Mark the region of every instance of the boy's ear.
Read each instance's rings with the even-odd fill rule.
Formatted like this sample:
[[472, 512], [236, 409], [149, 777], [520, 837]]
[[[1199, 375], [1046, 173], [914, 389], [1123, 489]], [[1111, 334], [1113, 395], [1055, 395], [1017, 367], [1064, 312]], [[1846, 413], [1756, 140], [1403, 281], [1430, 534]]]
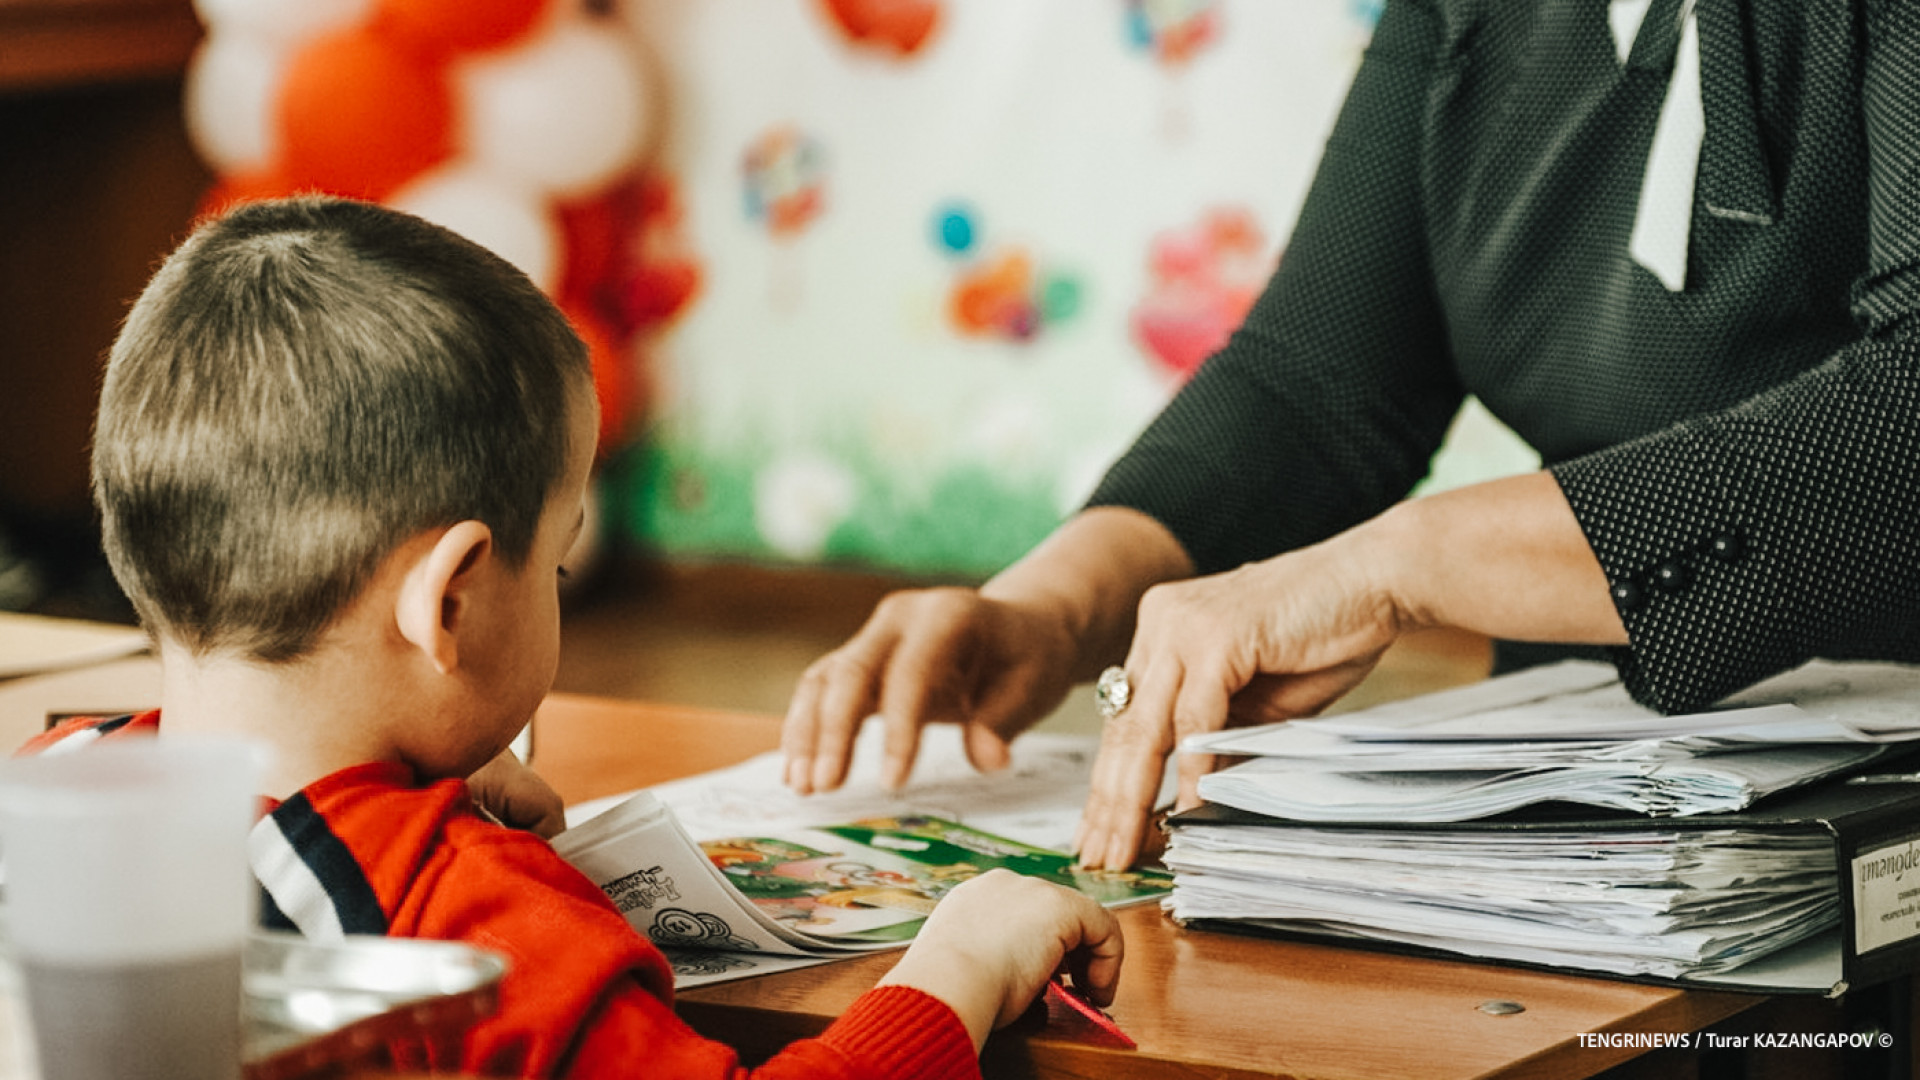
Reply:
[[428, 657], [442, 675], [451, 672], [459, 662], [458, 640], [474, 601], [470, 594], [476, 571], [493, 553], [490, 527], [469, 519], [447, 528], [406, 570], [396, 601], [396, 623], [402, 636]]

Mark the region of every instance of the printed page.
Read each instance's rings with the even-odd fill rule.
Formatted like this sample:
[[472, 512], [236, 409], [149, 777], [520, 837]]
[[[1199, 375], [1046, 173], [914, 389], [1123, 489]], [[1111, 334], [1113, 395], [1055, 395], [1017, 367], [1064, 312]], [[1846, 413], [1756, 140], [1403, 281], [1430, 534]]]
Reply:
[[1738, 811], [1763, 796], [1864, 764], [1886, 750], [1875, 743], [1777, 747], [1718, 753], [1669, 762], [1595, 760], [1508, 770], [1438, 769], [1402, 771], [1375, 768], [1373, 759], [1363, 759], [1366, 771], [1332, 771], [1319, 767], [1298, 768], [1289, 759], [1258, 757], [1202, 777], [1199, 790], [1205, 800], [1255, 813], [1301, 821], [1404, 822], [1434, 823], [1472, 820], [1544, 801], [1562, 801], [1664, 816]]
[[1711, 710], [1665, 717], [1632, 701], [1607, 665], [1572, 660], [1363, 710], [1306, 721], [1293, 721], [1191, 737], [1181, 745], [1188, 752], [1314, 756], [1341, 753], [1387, 753], [1391, 747], [1414, 743], [1476, 741], [1509, 742], [1678, 740], [1662, 747], [1709, 750], [1750, 743], [1884, 742], [1920, 738], [1920, 665], [1813, 661], [1725, 699]]
[[[842, 792], [805, 799], [782, 787], [779, 755], [763, 755], [740, 766], [569, 809], [572, 827], [555, 840], [555, 848], [605, 889], [636, 927], [664, 948], [682, 987], [780, 970], [829, 957], [906, 945], [939, 898], [966, 879], [998, 866], [1075, 888], [1110, 906], [1161, 899], [1171, 890], [1171, 876], [1150, 871], [1112, 872], [1080, 869], [1062, 850], [1077, 823], [1097, 738], [1077, 736], [1029, 736], [1017, 743], [1010, 768], [983, 775], [967, 764], [956, 729], [945, 725], [927, 731], [919, 764], [904, 791], [888, 792], [877, 777], [879, 727], [873, 723], [862, 735], [857, 767]], [[696, 844], [681, 818], [682, 806], [704, 838]]]
[[[905, 788], [891, 792], [880, 783], [882, 727], [870, 719], [856, 740], [851, 770], [841, 790], [808, 796], [795, 795], [783, 783], [783, 760], [777, 752], [762, 754], [733, 767], [659, 785], [650, 790], [673, 811], [691, 836], [700, 839], [759, 834], [875, 817], [928, 816], [963, 823], [982, 831], [1053, 851], [1069, 849], [1090, 784], [1090, 773], [1098, 737], [1033, 732], [1013, 742], [1011, 766], [998, 772], [980, 773], [967, 760], [957, 725], [937, 724], [924, 729], [914, 770]], [[568, 823], [577, 825], [629, 797], [622, 794], [568, 808]], [[1170, 798], [1175, 786], [1172, 761], [1162, 790], [1163, 801]]]
[[1789, 702], [1810, 715], [1839, 724], [1868, 737], [1888, 741], [1920, 738], [1920, 666], [1886, 663], [1816, 661], [1771, 678], [1725, 700], [1729, 706], [1758, 706]]
[[910, 815], [869, 819], [808, 829], [785, 829], [776, 836], [751, 836], [702, 841], [700, 846], [730, 884], [762, 913], [792, 933], [830, 941], [899, 942], [909, 939], [942, 898], [965, 881], [998, 867], [1079, 890], [1110, 907], [1160, 898], [1172, 887], [1168, 875], [1148, 870], [1117, 872], [1079, 868], [1068, 855], [1019, 843], [940, 818]]
[[813, 966], [843, 958], [836, 956], [794, 956], [747, 952], [735, 952], [697, 947], [667, 947], [662, 950], [673, 970], [675, 990], [683, 990], [698, 986]]
[[644, 792], [586, 826], [568, 830], [553, 839], [553, 849], [600, 887], [635, 928], [661, 946], [686, 946], [795, 955], [810, 955], [809, 942], [765, 917], [723, 878], [699, 847], [687, 839], [667, 810]]

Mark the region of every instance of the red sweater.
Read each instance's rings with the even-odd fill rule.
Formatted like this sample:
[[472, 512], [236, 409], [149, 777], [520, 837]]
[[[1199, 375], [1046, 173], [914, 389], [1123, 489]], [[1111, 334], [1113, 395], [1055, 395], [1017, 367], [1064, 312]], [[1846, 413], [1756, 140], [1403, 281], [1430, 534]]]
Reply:
[[[914, 989], [887, 986], [867, 992], [820, 1037], [796, 1042], [749, 1074], [731, 1048], [698, 1036], [672, 1012], [672, 972], [657, 948], [630, 927], [603, 894], [535, 835], [489, 823], [474, 812], [464, 782], [449, 779], [420, 787], [406, 766], [372, 763], [342, 770], [309, 785], [269, 812], [305, 880], [292, 890], [269, 883], [263, 919], [288, 926], [279, 908], [297, 907], [293, 921], [311, 930], [315, 909], [345, 932], [463, 941], [503, 954], [510, 962], [497, 1013], [471, 1028], [459, 1047], [399, 1046], [393, 1054], [399, 1067], [525, 1077], [931, 1078], [979, 1076], [978, 1064], [963, 1024], [945, 1003]], [[28, 742], [22, 752], [77, 749], [65, 740], [157, 732], [157, 711], [129, 718], [73, 720]]]

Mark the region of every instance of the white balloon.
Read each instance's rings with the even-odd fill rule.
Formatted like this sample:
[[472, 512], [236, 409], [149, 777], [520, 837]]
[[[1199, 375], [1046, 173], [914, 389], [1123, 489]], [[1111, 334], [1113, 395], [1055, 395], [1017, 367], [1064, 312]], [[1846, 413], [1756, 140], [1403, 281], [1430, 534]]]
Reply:
[[858, 500], [858, 482], [852, 472], [838, 461], [806, 451], [797, 451], [767, 465], [755, 478], [754, 505], [756, 526], [763, 540], [780, 555], [799, 561], [816, 560], [823, 554], [834, 531], [848, 516]]
[[425, 218], [484, 246], [523, 271], [539, 288], [551, 295], [557, 287], [560, 262], [560, 238], [545, 199], [521, 185], [494, 175], [472, 162], [450, 164], [413, 180], [387, 200], [391, 207]]
[[221, 174], [235, 174], [265, 167], [271, 160], [277, 145], [277, 128], [273, 116], [273, 101], [287, 61], [286, 50], [254, 34], [215, 31], [202, 42], [189, 63], [184, 92], [184, 110], [188, 133], [198, 153]]
[[357, 22], [371, 10], [374, 0], [194, 0], [194, 6], [201, 20], [210, 30], [248, 33], [284, 44], [297, 43], [329, 30]]
[[587, 193], [611, 180], [638, 160], [648, 133], [647, 90], [640, 53], [618, 25], [584, 18], [561, 18], [522, 46], [479, 55], [462, 66], [457, 80], [463, 105], [463, 136], [466, 153], [490, 170], [560, 198]]

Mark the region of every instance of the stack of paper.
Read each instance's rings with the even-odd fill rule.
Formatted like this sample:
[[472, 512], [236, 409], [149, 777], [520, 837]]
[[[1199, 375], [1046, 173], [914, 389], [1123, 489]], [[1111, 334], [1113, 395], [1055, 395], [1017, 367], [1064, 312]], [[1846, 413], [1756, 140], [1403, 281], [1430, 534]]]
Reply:
[[[1199, 790], [1209, 805], [1172, 818], [1166, 862], [1176, 876], [1166, 907], [1177, 919], [1449, 951], [1482, 958], [1629, 976], [1740, 981], [1763, 968], [1774, 985], [1821, 989], [1840, 985], [1850, 956], [1920, 938], [1920, 921], [1905, 885], [1874, 886], [1859, 864], [1903, 866], [1920, 847], [1906, 773], [1889, 773], [1866, 783], [1809, 784], [1920, 739], [1920, 667], [1817, 662], [1767, 681], [1703, 714], [1663, 717], [1633, 703], [1608, 667], [1574, 661], [1361, 712], [1194, 738], [1182, 749], [1252, 757], [1203, 779]], [[1853, 919], [1845, 953], [1835, 929], [1848, 909]], [[1851, 910], [1841, 903], [1849, 875], [1855, 878]], [[1799, 788], [1757, 807], [1755, 799]]]
[[1270, 929], [1348, 936], [1465, 953], [1479, 957], [1632, 976], [1693, 977], [1722, 972], [1830, 929], [1839, 918], [1833, 846], [1824, 836], [1718, 830], [1692, 833], [1654, 829], [1632, 832], [1328, 830], [1275, 823], [1270, 826], [1188, 824], [1174, 829], [1165, 862], [1177, 875], [1167, 908], [1177, 920], [1233, 920]]
[[1432, 822], [1470, 820], [1538, 802], [1565, 801], [1663, 816], [1735, 811], [1764, 796], [1862, 765], [1901, 741], [1920, 739], [1920, 667], [1816, 662], [1766, 681], [1704, 713], [1665, 717], [1632, 702], [1609, 665], [1571, 661], [1342, 716], [1227, 731], [1186, 740], [1183, 751], [1254, 757], [1203, 778], [1199, 792], [1205, 800], [1266, 815], [1308, 821]]

